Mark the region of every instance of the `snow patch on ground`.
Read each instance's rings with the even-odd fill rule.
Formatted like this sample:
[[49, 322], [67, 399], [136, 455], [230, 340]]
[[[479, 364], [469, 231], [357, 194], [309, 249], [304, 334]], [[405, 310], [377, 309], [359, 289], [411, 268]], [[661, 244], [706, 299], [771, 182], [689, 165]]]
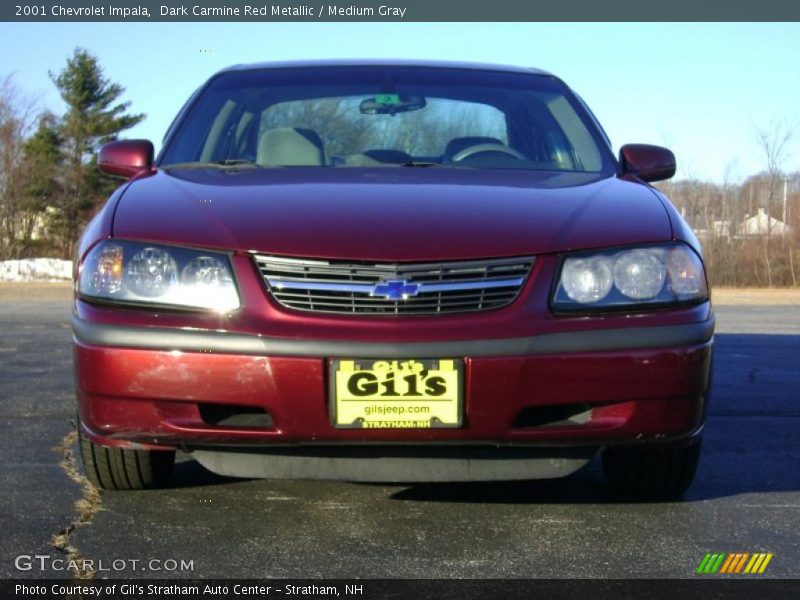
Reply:
[[24, 282], [29, 281], [68, 281], [72, 279], [72, 261], [49, 258], [35, 258], [28, 259], [0, 261], [0, 281]]

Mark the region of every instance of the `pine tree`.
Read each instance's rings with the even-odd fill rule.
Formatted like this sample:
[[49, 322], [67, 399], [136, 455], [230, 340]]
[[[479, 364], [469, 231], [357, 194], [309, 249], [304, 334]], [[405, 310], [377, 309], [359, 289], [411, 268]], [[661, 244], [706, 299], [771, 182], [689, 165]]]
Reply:
[[66, 67], [57, 74], [49, 74], [67, 107], [67, 111], [61, 120], [58, 131], [62, 144], [64, 174], [63, 179], [63, 194], [58, 205], [58, 217], [54, 223], [61, 252], [67, 255], [76, 241], [81, 227], [115, 185], [114, 181], [101, 175], [96, 165], [96, 155], [101, 145], [116, 138], [119, 133], [136, 125], [145, 118], [143, 114], [127, 114], [131, 102], [118, 101], [126, 89], [119, 84], [112, 82], [105, 77], [96, 57], [84, 49], [76, 48], [67, 62]]
[[[45, 112], [40, 115], [37, 130], [22, 145], [22, 162], [23, 170], [22, 201], [25, 208], [24, 237], [27, 245], [33, 245], [34, 230], [41, 225], [42, 217], [50, 207], [61, 205], [63, 198], [62, 172], [63, 166], [62, 140], [59, 135], [57, 118], [51, 112]], [[52, 253], [53, 248], [49, 244], [45, 251]]]

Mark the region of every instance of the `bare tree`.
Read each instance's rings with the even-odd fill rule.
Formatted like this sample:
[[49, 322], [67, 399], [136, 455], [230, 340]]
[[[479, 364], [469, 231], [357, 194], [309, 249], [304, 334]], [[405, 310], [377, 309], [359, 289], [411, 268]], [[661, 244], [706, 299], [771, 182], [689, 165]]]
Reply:
[[0, 82], [0, 258], [18, 258], [25, 246], [31, 228], [25, 224], [30, 222], [30, 207], [25, 203], [24, 192], [25, 183], [23, 146], [26, 138], [35, 124], [37, 100], [23, 94], [15, 84], [12, 77], [8, 76]]
[[785, 121], [774, 121], [767, 126], [762, 127], [756, 126], [756, 138], [759, 148], [763, 154], [766, 163], [767, 173], [769, 177], [769, 185], [767, 202], [770, 207], [775, 196], [778, 185], [783, 178], [783, 165], [790, 155], [789, 151], [792, 140], [797, 130], [797, 125], [790, 125]]
[[[768, 285], [772, 287], [772, 272], [769, 251], [768, 239], [771, 235], [772, 221], [771, 217], [777, 190], [784, 177], [783, 172], [783, 166], [789, 155], [789, 147], [797, 129], [797, 125], [790, 125], [785, 121], [773, 121], [769, 126], [761, 127], [756, 127], [756, 138], [765, 160], [768, 179], [768, 192], [766, 201], [767, 223], [767, 231], [762, 242], [763, 254], [768, 276]], [[792, 281], [796, 286], [796, 277], [794, 272], [793, 251], [790, 237], [786, 235], [785, 242], [789, 246], [784, 249], [790, 257], [790, 268]]]

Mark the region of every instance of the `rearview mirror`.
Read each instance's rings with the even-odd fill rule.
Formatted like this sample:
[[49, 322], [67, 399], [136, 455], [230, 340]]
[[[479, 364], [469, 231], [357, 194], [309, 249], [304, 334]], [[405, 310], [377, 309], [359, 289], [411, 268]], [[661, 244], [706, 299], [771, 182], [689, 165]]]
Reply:
[[676, 170], [676, 160], [673, 152], [666, 148], [658, 146], [643, 144], [626, 144], [620, 150], [619, 160], [622, 167], [622, 173], [633, 175], [644, 181], [650, 182], [668, 179], [674, 175]]
[[379, 94], [374, 97], [365, 99], [361, 102], [359, 107], [362, 114], [394, 114], [419, 110], [426, 106], [426, 101], [424, 97], [420, 96], [408, 96], [386, 93], [388, 94]]
[[98, 168], [106, 174], [125, 178], [130, 178], [152, 169], [154, 150], [153, 144], [147, 140], [123, 140], [107, 143], [101, 148], [98, 155]]

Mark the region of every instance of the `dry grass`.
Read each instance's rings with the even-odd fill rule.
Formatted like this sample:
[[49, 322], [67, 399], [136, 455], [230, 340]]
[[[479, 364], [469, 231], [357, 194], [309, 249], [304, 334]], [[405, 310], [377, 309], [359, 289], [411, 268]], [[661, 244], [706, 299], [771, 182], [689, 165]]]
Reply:
[[0, 282], [0, 301], [9, 300], [29, 299], [34, 300], [63, 300], [68, 301], [72, 296], [72, 282], [27, 282], [23, 283], [13, 282]]
[[67, 434], [59, 445], [53, 448], [53, 451], [61, 455], [60, 465], [69, 478], [81, 487], [82, 495], [74, 504], [74, 517], [72, 522], [55, 534], [50, 541], [51, 546], [63, 553], [68, 561], [73, 562], [80, 567], [73, 574], [73, 579], [91, 579], [95, 578], [95, 572], [84, 563], [84, 559], [77, 548], [72, 544], [72, 537], [77, 529], [89, 523], [101, 508], [101, 497], [98, 489], [78, 470], [73, 448], [78, 440], [78, 433], [76, 429]]
[[712, 299], [715, 305], [800, 305], [800, 288], [741, 288], [715, 287], [712, 291]]

